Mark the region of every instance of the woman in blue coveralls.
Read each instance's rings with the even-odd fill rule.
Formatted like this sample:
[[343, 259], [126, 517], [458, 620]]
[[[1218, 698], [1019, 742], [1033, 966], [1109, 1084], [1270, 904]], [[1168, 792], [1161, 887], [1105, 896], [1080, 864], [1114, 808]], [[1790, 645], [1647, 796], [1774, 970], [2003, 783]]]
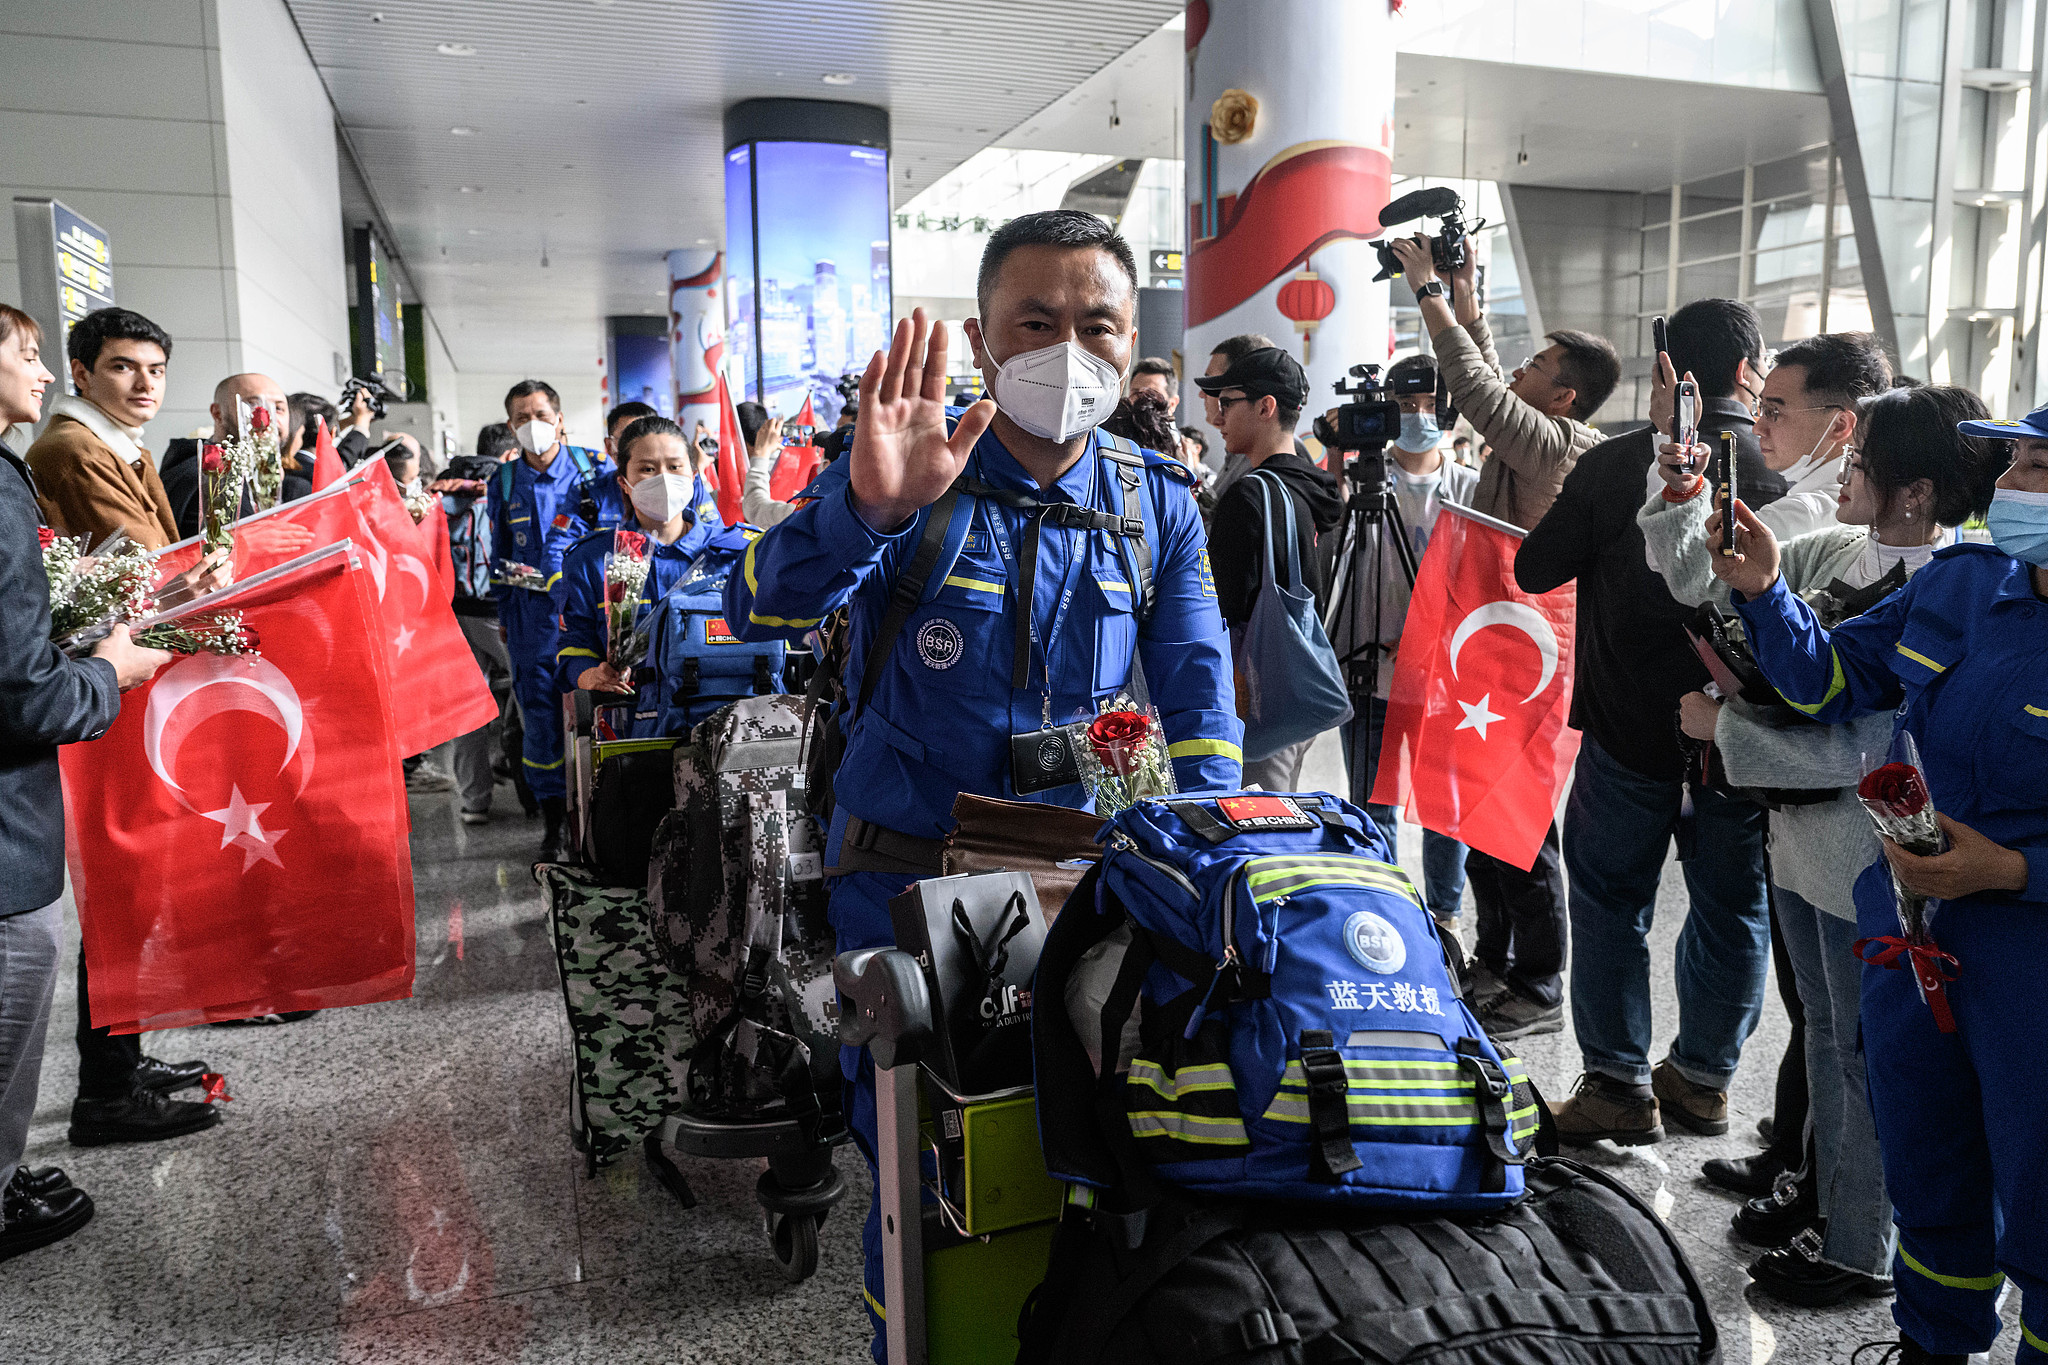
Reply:
[[[2001, 1327], [1997, 1307], [2008, 1275], [2023, 1292], [2017, 1364], [2048, 1361], [2048, 1105], [2039, 1097], [2039, 1061], [2048, 1033], [2041, 970], [2048, 962], [2048, 407], [2017, 421], [1961, 422], [1964, 436], [2017, 441], [2016, 456], [1998, 484], [1988, 519], [1994, 546], [1963, 544], [1941, 551], [1905, 587], [1869, 612], [1828, 632], [1779, 576], [1779, 546], [1746, 506], [1736, 503], [1737, 556], [1715, 555], [1714, 572], [1731, 587], [1761, 669], [1790, 704], [1828, 724], [1896, 708], [1896, 728], [1915, 739], [1949, 851], [1919, 858], [1891, 842], [1855, 884], [1859, 929], [1868, 939], [1899, 934], [1892, 882], [1940, 904], [1930, 923], [1939, 950], [1953, 958], [1947, 993], [1956, 1031], [1941, 1033], [1910, 971], [1863, 967], [1861, 1013], [1870, 1095], [1899, 1237], [1894, 1269], [1899, 1340], [1886, 1353], [1900, 1365], [1955, 1361], [1988, 1349]], [[1722, 513], [1709, 522], [1710, 543], [1717, 543]]]
[[[631, 528], [648, 536], [649, 572], [639, 595], [640, 611], [659, 601], [686, 571], [708, 540], [723, 528], [714, 503], [696, 475], [691, 450], [679, 425], [665, 418], [649, 415], [624, 428], [616, 443], [620, 470], [616, 481], [631, 510]], [[606, 567], [613, 552], [615, 531], [603, 530], [584, 537], [563, 556], [561, 579], [555, 590], [560, 616], [560, 646], [557, 653], [557, 686], [563, 694], [580, 689], [600, 693], [644, 693], [631, 727], [621, 738], [654, 733], [659, 707], [646, 698], [660, 685], [640, 690], [608, 662], [604, 606]]]

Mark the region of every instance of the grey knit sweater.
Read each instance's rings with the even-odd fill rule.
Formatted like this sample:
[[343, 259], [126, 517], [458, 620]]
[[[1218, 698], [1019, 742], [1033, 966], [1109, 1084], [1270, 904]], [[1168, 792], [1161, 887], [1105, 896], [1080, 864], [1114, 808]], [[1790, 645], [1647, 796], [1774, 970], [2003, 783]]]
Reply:
[[[1801, 789], [1842, 788], [1836, 801], [1772, 811], [1769, 824], [1772, 881], [1830, 914], [1854, 921], [1856, 914], [1852, 892], [1855, 878], [1882, 854], [1870, 820], [1853, 795], [1867, 756], [1871, 763], [1883, 762], [1894, 724], [1891, 714], [1870, 715], [1839, 725], [1781, 724], [1767, 711], [1735, 698], [1722, 705], [1714, 739], [1730, 781], [1741, 786]], [[1675, 505], [1658, 494], [1648, 500], [1636, 519], [1673, 596], [1685, 604], [1729, 603], [1729, 589], [1712, 575], [1705, 525], [1711, 501], [1703, 495]], [[1782, 575], [1789, 590], [1804, 597], [1838, 579], [1858, 587], [1870, 534], [1865, 528], [1836, 525], [1801, 535], [1782, 546]]]

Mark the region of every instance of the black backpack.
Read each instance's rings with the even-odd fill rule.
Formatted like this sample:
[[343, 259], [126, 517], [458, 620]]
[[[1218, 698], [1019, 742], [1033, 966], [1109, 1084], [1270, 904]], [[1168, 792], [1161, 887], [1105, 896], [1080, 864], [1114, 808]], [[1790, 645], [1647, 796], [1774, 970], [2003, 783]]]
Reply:
[[1188, 1202], [1175, 1196], [1137, 1215], [1116, 1216], [1069, 1203], [1056, 1235], [1048, 1278], [1025, 1305], [1018, 1365], [1223, 1365], [1716, 1365], [1718, 1334], [1702, 1290], [1673, 1235], [1643, 1201], [1605, 1173], [1550, 1156], [1527, 1164], [1527, 1197], [1499, 1213], [1428, 1218], [1344, 1217], [1332, 1209]]

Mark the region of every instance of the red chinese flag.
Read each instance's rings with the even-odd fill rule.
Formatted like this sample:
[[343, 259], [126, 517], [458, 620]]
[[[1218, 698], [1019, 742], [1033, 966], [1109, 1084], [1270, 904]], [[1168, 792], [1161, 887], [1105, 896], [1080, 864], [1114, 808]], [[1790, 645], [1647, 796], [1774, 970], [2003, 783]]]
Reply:
[[1540, 596], [1523, 592], [1515, 583], [1512, 565], [1519, 537], [1448, 509], [1438, 520], [1418, 573], [1395, 670], [1372, 802], [1407, 807], [1407, 819], [1525, 869], [1535, 861], [1576, 757], [1580, 736], [1568, 726], [1577, 586], [1570, 584]]
[[339, 457], [331, 434], [326, 427], [324, 418], [317, 418], [316, 455], [311, 478], [312, 490], [318, 491], [345, 477], [349, 472]]
[[363, 556], [333, 545], [209, 599], [209, 609], [238, 610], [259, 638], [261, 657], [181, 656], [125, 697], [116, 723], [101, 738], [61, 749], [72, 880], [89, 968], [91, 1020], [125, 1033], [262, 1014], [406, 998], [414, 975], [413, 893], [404, 785], [393, 731], [394, 699], [382, 666], [374, 581]]
[[393, 689], [406, 700], [396, 723], [398, 745], [403, 755], [416, 754], [487, 724], [498, 715], [497, 705], [421, 544], [420, 527], [412, 522], [384, 461], [366, 461], [370, 471], [348, 485], [379, 594]]
[[717, 389], [720, 417], [718, 438], [719, 446], [715, 463], [715, 491], [721, 519], [729, 526], [738, 524], [743, 520], [742, 501], [747, 464], [747, 454], [731, 392], [722, 369], [718, 376]]

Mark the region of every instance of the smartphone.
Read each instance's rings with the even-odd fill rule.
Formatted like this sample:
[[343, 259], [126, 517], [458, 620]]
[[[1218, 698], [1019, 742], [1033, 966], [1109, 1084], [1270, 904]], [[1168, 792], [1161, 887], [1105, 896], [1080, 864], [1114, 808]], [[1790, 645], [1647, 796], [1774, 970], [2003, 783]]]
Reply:
[[1722, 430], [1719, 434], [1718, 452], [1714, 459], [1713, 479], [1719, 503], [1724, 513], [1719, 550], [1725, 557], [1737, 554], [1736, 520], [1733, 510], [1738, 495], [1737, 480], [1737, 448], [1735, 432]]
[[814, 442], [815, 428], [810, 426], [785, 426], [782, 443], [786, 446], [811, 446]]
[[1668, 352], [1667, 319], [1659, 314], [1652, 319], [1653, 343], [1653, 363], [1656, 354]]
[[[1697, 440], [1699, 402], [1697, 384], [1689, 379], [1679, 380], [1674, 393], [1673, 425], [1672, 438], [1683, 450], [1688, 450]], [[1693, 457], [1687, 453], [1684, 466], [1687, 472], [1693, 472]]]

